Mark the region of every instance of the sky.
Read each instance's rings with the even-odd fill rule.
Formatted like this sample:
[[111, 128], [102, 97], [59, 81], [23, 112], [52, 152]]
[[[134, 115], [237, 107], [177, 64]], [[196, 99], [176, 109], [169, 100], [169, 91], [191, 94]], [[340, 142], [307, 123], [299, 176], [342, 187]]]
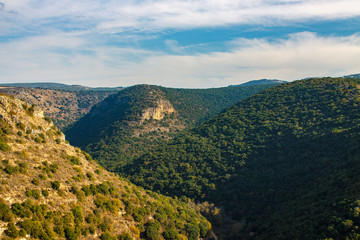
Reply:
[[78, 84], [93, 87], [106, 87], [129, 86], [137, 84], [152, 84], [170, 87], [193, 88], [204, 88], [228, 86], [258, 79], [277, 79], [289, 81], [310, 77], [339, 76], [360, 73], [360, 0], [108, 0], [0, 0], [0, 83], [41, 82], [55, 82], [69, 84]]

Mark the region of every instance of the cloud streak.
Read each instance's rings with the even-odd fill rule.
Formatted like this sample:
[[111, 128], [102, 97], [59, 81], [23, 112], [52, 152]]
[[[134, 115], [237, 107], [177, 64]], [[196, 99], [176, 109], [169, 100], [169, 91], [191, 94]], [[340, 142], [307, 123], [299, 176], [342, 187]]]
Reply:
[[23, 82], [46, 81], [69, 83], [75, 83], [91, 86], [127, 86], [139, 83], [145, 83], [177, 87], [217, 87], [240, 83], [250, 80], [264, 78], [274, 78], [286, 80], [293, 80], [313, 76], [338, 76], [359, 72], [358, 57], [360, 53], [360, 36], [355, 34], [347, 37], [322, 37], [310, 32], [289, 35], [285, 40], [269, 41], [265, 39], [252, 39], [240, 38], [229, 43], [231, 50], [227, 52], [211, 52], [207, 54], [185, 55], [174, 55], [161, 52], [106, 46], [94, 46], [84, 40], [82, 35], [55, 34], [42, 37], [36, 37], [0, 45], [0, 72], [1, 70], [0, 82], [23, 79]]
[[147, 0], [139, 1], [135, 0], [121, 1], [109, 0], [105, 1], [91, 0], [64, 0], [60, 1], [20, 0], [3, 0], [8, 11], [13, 10], [17, 12], [18, 16], [7, 17], [7, 21], [17, 21], [29, 24], [33, 27], [45, 26], [55, 22], [60, 18], [65, 22], [67, 28], [81, 28], [104, 33], [111, 33], [120, 32], [130, 29], [136, 29], [144, 31], [157, 31], [169, 28], [189, 28], [219, 26], [235, 24], [249, 24], [278, 25], [284, 24], [284, 21], [304, 21], [314, 19], [323, 20], [349, 18], [360, 16], [360, 2], [356, 0], [300, 0], [296, 1], [288, 0], [224, 0], [220, 1], [208, 0], [176, 0], [172, 1], [162, 0]]

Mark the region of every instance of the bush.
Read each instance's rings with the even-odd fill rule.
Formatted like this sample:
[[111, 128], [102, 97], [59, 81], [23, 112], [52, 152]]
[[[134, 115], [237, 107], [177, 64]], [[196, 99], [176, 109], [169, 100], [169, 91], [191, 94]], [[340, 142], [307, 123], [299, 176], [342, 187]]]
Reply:
[[58, 190], [60, 187], [60, 182], [58, 181], [53, 181], [52, 183], [51, 181], [51, 186], [54, 190]]
[[13, 222], [9, 222], [11, 223], [8, 223], [8, 227], [5, 231], [5, 234], [10, 237], [13, 238], [17, 238], [19, 236], [19, 232], [15, 226]]
[[120, 234], [117, 239], [120, 240], [132, 240], [132, 239], [131, 235], [127, 232]]
[[48, 190], [44, 189], [41, 191], [41, 192], [44, 197], [50, 196], [49, 195], [49, 194]]
[[102, 233], [100, 237], [101, 240], [116, 240], [117, 238], [109, 233], [107, 232], [103, 233]]
[[7, 174], [11, 175], [15, 173], [19, 172], [19, 170], [20, 170], [18, 166], [16, 166], [6, 165], [4, 169], [4, 170]]
[[0, 203], [0, 220], [4, 221], [5, 222], [9, 222], [13, 220], [13, 214], [9, 206], [8, 206], [4, 203]]
[[199, 237], [200, 233], [200, 229], [194, 224], [189, 223], [185, 225], [185, 231], [187, 232], [188, 238], [190, 240], [197, 240]]
[[35, 185], [39, 185], [40, 181], [38, 178], [34, 178], [31, 182]]
[[171, 227], [167, 228], [163, 233], [163, 236], [165, 240], [176, 240], [180, 239], [179, 234], [176, 229], [175, 227]]
[[206, 221], [207, 220], [203, 220], [201, 221], [200, 221], [199, 225], [200, 233], [200, 237], [203, 238], [207, 237], [208, 234], [211, 229], [211, 225], [210, 222]]
[[159, 222], [151, 222], [146, 225], [145, 235], [147, 239], [152, 240], [156, 240], [160, 239], [160, 226], [161, 226]]
[[26, 190], [26, 191], [25, 193], [27, 197], [32, 197], [36, 199], [39, 199], [41, 195], [40, 196], [40, 191], [37, 189], [34, 189], [30, 190]]
[[70, 156], [69, 158], [70, 162], [76, 165], [81, 165], [80, 159], [79, 158], [74, 156]]

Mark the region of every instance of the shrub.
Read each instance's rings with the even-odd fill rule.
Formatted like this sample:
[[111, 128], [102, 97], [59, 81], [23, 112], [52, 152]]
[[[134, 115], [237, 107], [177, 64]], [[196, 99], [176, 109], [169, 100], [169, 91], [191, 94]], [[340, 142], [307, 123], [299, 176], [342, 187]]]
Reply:
[[9, 222], [13, 220], [13, 214], [9, 206], [4, 203], [0, 203], [0, 220], [1, 220], [5, 222]]
[[44, 120], [50, 123], [51, 123], [51, 119], [48, 117], [44, 117]]
[[26, 125], [21, 122], [18, 122], [16, 125], [17, 128], [20, 129], [24, 131], [26, 126], [24, 126]]
[[5, 165], [7, 166], [4, 168], [4, 170], [7, 174], [11, 175], [15, 173], [19, 172], [19, 170], [20, 170], [18, 166]]
[[69, 159], [71, 163], [72, 163], [76, 165], [80, 165], [81, 163], [79, 158], [74, 156], [71, 156]]
[[9, 222], [11, 223], [8, 223], [8, 226], [6, 230], [5, 229], [5, 234], [10, 237], [13, 238], [17, 238], [19, 236], [19, 232], [15, 226], [13, 222]]
[[102, 233], [100, 237], [101, 240], [116, 240], [117, 238], [109, 233], [107, 232], [103, 233]]
[[168, 228], [164, 231], [163, 236], [165, 240], [176, 240], [180, 239], [179, 234], [176, 229], [175, 227], [170, 227]]
[[132, 238], [130, 234], [127, 232], [123, 232], [125, 233], [120, 234], [117, 239], [120, 240], [132, 240]]
[[188, 238], [190, 240], [197, 240], [199, 237], [200, 233], [200, 229], [194, 224], [189, 223], [185, 225], [185, 231], [187, 232]]
[[3, 142], [1, 138], [0, 139], [0, 151], [1, 151], [5, 152], [11, 150], [10, 146], [8, 145], [4, 142]]
[[43, 174], [39, 174], [39, 178], [42, 180], [46, 180], [48, 178]]
[[205, 220], [201, 220], [203, 221], [200, 221], [199, 225], [200, 233], [200, 237], [203, 238], [207, 237], [208, 234], [211, 229], [211, 223]]
[[54, 190], [58, 190], [60, 187], [60, 182], [58, 181], [53, 181], [51, 182], [51, 186]]
[[160, 223], [158, 222], [150, 222], [152, 223], [147, 223], [145, 233], [146, 238], [150, 240], [156, 240], [160, 239]]
[[41, 192], [44, 197], [50, 196], [49, 195], [49, 194], [48, 190], [44, 189], [41, 191]]
[[25, 193], [27, 197], [32, 197], [36, 199], [39, 199], [41, 195], [40, 196], [40, 191], [37, 189], [34, 189], [30, 190], [26, 190], [26, 191]]
[[38, 178], [34, 178], [31, 182], [32, 183], [35, 185], [39, 185], [40, 181]]

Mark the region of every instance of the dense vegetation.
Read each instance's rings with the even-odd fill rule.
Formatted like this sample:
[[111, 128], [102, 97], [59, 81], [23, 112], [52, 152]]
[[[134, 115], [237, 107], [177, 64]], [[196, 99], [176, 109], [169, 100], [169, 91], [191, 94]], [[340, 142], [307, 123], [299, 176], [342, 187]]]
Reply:
[[[109, 170], [115, 171], [120, 166], [131, 161], [135, 155], [136, 156], [146, 151], [152, 147], [157, 146], [166, 141], [173, 138], [177, 133], [186, 127], [192, 126], [218, 113], [223, 109], [229, 107], [238, 101], [274, 85], [267, 85], [244, 87], [239, 87], [208, 89], [174, 89], [155, 86], [143, 85], [139, 85], [127, 88], [116, 94], [110, 96], [102, 102], [93, 107], [90, 113], [85, 116], [71, 127], [65, 134], [71, 143], [84, 149]], [[159, 99], [168, 102], [175, 109], [174, 113], [166, 114], [164, 118], [160, 120], [151, 119], [141, 120], [144, 110], [157, 106]]]
[[142, 156], [126, 167], [119, 169], [134, 182], [152, 190], [175, 196], [184, 195], [201, 201], [206, 200], [214, 201], [218, 206], [224, 206], [226, 213], [239, 221], [232, 226], [230, 236], [236, 239], [358, 239], [360, 235], [359, 197], [360, 191], [360, 123], [360, 79], [323, 78], [299, 81], [281, 85], [264, 91], [239, 103], [233, 107], [193, 129], [178, 136], [166, 144], [155, 149]]
[[172, 199], [136, 186], [103, 169], [85, 152], [71, 146], [65, 141], [64, 136], [38, 108], [23, 101], [1, 95], [0, 101], [0, 225], [2, 230], [0, 236], [1, 240], [25, 238], [48, 240], [55, 239], [75, 240], [80, 239], [117, 239], [124, 240], [137, 239], [196, 240], [200, 237], [206, 237], [211, 229], [211, 224], [193, 209], [188, 206], [188, 200], [182, 197], [182, 201], [176, 198]]

